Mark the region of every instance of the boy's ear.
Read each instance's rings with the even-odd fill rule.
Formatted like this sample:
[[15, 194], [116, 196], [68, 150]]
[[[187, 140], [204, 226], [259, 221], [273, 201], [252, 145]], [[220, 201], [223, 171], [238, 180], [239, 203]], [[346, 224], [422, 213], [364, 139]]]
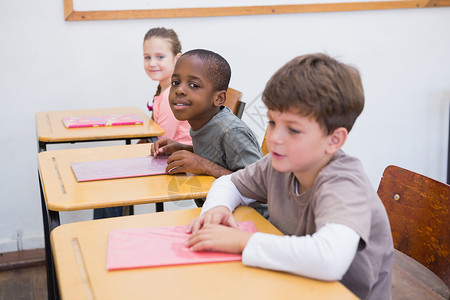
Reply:
[[226, 92], [227, 91], [223, 90], [215, 93], [214, 100], [214, 106], [218, 107], [223, 106], [226, 100]]
[[175, 57], [175, 62], [177, 60], [181, 57], [182, 53], [178, 53]]
[[340, 128], [335, 129], [333, 133], [329, 136], [329, 142], [328, 146], [326, 150], [327, 154], [333, 154], [339, 150], [344, 144], [348, 135], [348, 133], [347, 129], [343, 127], [338, 127]]

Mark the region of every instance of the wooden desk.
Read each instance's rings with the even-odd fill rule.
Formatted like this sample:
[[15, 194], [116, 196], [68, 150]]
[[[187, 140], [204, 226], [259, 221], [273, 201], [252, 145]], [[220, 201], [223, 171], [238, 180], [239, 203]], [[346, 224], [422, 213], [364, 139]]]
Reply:
[[43, 191], [44, 200], [52, 221], [57, 222], [53, 228], [59, 225], [59, 216], [58, 211], [68, 211], [152, 203], [161, 203], [167, 201], [172, 201], [206, 197], [215, 177], [199, 175], [162, 175], [86, 182], [77, 183], [71, 168], [71, 163], [75, 162], [105, 160], [147, 156], [150, 152], [150, 144], [137, 144], [135, 145], [128, 145], [88, 148], [59, 150], [42, 152], [38, 154], [38, 162]]
[[[164, 130], [157, 124], [145, 113], [140, 109], [132, 107], [125, 107], [121, 108], [109, 108], [82, 110], [54, 111], [40, 112], [36, 114], [36, 126], [39, 152], [46, 151], [47, 144], [66, 143], [112, 140], [126, 140], [128, 145], [131, 139], [159, 136], [164, 134]], [[108, 126], [102, 127], [78, 128], [73, 128], [67, 129], [62, 122], [62, 117], [71, 117], [116, 114], [128, 114], [126, 113], [136, 114], [144, 121], [143, 125]]]
[[51, 290], [55, 288], [51, 278], [54, 278], [50, 242], [50, 232], [56, 227], [60, 225], [59, 211], [69, 211], [150, 203], [161, 204], [157, 207], [157, 211], [161, 211], [163, 202], [198, 198], [202, 198], [206, 196], [215, 178], [210, 176], [180, 175], [162, 175], [97, 181], [77, 183], [70, 164], [76, 162], [115, 159], [147, 156], [150, 152], [150, 144], [138, 144], [136, 145], [127, 145], [91, 148], [72, 149], [42, 152], [38, 154], [39, 177], [47, 261], [47, 273], [49, 289], [49, 295], [54, 294]]
[[[339, 282], [324, 282], [284, 273], [243, 266], [241, 262], [214, 263], [111, 271], [106, 271], [106, 259], [109, 230], [123, 228], [180, 225], [186, 224], [200, 213], [200, 209], [183, 210], [89, 221], [62, 225], [52, 231], [51, 236], [61, 297], [65, 300], [98, 299], [208, 299], [316, 299], [358, 299]], [[253, 220], [258, 231], [279, 234], [277, 229], [250, 207], [239, 207], [234, 214], [239, 221]]]

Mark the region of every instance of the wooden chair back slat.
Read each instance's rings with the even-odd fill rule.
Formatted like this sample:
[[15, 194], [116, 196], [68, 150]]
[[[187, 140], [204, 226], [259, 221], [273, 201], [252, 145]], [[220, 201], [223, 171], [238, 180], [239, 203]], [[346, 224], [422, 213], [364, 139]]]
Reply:
[[385, 170], [378, 189], [378, 194], [386, 209], [389, 219], [395, 248], [419, 262], [438, 276], [449, 286], [450, 282], [450, 217], [449, 210], [450, 186], [446, 184], [405, 169], [395, 166], [388, 166]]
[[230, 108], [237, 117], [242, 118], [242, 116], [245, 106], [245, 102], [241, 101], [243, 93], [232, 88], [228, 88], [226, 95], [226, 100], [224, 104], [226, 106]]

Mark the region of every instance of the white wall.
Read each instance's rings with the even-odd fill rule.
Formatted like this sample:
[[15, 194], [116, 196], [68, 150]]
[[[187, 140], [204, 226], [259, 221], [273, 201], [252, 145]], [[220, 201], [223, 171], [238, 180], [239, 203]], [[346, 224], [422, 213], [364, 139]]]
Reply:
[[[232, 87], [244, 92], [247, 108], [243, 118], [262, 140], [265, 126], [264, 120], [257, 115], [265, 112], [259, 97], [267, 80], [276, 70], [293, 57], [305, 53], [322, 51], [358, 67], [362, 74], [366, 95], [366, 106], [356, 124], [344, 149], [351, 154], [360, 157], [374, 186], [378, 185], [383, 169], [391, 163], [413, 170], [442, 181], [446, 181], [446, 172], [449, 114], [450, 84], [450, 8], [435, 8], [400, 10], [201, 18], [65, 22], [63, 16], [63, 1], [1, 0], [0, 5], [0, 97], [2, 105], [0, 132], [2, 139], [0, 184], [2, 195], [0, 215], [0, 252], [16, 251], [17, 247], [30, 248], [43, 247], [43, 235], [37, 175], [35, 121], [35, 113], [41, 111], [125, 106], [137, 106], [145, 110], [145, 103], [153, 93], [156, 85], [148, 79], [143, 70], [141, 55], [142, 37], [148, 29], [155, 26], [174, 28], [181, 38], [183, 49], [204, 48], [218, 52], [228, 59], [232, 67]], [[92, 212], [85, 212], [81, 218], [89, 218]], [[18, 244], [17, 235], [24, 236]]]

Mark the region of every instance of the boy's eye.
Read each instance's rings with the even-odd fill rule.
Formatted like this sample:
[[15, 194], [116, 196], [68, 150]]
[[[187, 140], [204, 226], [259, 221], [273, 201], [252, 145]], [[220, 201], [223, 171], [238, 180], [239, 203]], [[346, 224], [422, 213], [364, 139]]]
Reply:
[[288, 129], [290, 133], [297, 134], [301, 133], [300, 132], [300, 131], [290, 127]]
[[163, 56], [159, 55], [161, 56], [157, 56], [158, 61], [159, 60], [161, 60], [165, 57]]
[[198, 84], [194, 83], [190, 83], [189, 86], [193, 88], [197, 88], [200, 86]]
[[274, 126], [275, 124], [275, 122], [271, 120], [268, 121], [268, 126]]
[[150, 60], [150, 56], [144, 56], [145, 61], [146, 60]]
[[172, 80], [171, 84], [174, 86], [178, 85], [179, 83], [180, 82], [176, 80]]

